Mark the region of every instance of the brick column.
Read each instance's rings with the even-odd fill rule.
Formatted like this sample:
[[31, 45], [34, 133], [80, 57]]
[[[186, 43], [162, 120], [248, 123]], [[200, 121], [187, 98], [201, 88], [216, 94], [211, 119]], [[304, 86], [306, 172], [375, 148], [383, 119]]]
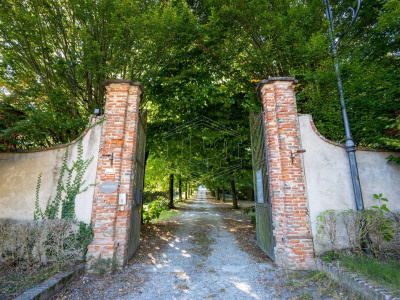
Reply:
[[292, 77], [271, 77], [267, 80], [261, 80], [257, 88], [263, 103], [268, 163], [270, 196], [274, 234], [276, 263], [283, 268], [300, 270], [309, 269], [314, 265], [314, 255], [313, 240], [310, 229], [310, 222], [307, 199], [305, 181], [301, 154], [296, 152], [301, 149], [300, 133], [295, 96], [294, 85], [297, 81]]
[[[94, 198], [92, 212], [92, 221], [94, 233], [94, 239], [88, 247], [88, 269], [100, 258], [107, 260], [108, 267], [123, 266], [127, 259], [127, 251], [130, 222], [130, 215], [132, 207], [132, 188], [135, 172], [134, 159], [136, 152], [136, 144], [138, 132], [139, 108], [142, 91], [141, 83], [135, 83], [130, 80], [120, 79], [108, 79], [103, 83], [107, 90], [105, 110], [105, 116], [106, 120], [102, 132]], [[100, 184], [108, 179], [118, 184], [118, 189], [112, 193], [103, 193], [100, 189]], [[118, 196], [126, 192], [126, 205], [118, 205]]]

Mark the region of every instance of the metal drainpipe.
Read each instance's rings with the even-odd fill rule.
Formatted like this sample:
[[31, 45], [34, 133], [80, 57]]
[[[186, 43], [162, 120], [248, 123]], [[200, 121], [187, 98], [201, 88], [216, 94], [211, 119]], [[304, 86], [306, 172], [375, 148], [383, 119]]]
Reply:
[[[348, 155], [352, 180], [355, 199], [357, 211], [364, 210], [364, 206], [357, 164], [355, 153], [355, 145], [351, 133], [350, 126], [347, 113], [343, 90], [343, 86], [341, 76], [335, 37], [334, 34], [334, 21], [330, 5], [329, 0], [323, 0], [326, 7], [326, 16], [330, 23], [329, 31], [331, 40], [331, 46], [333, 54], [335, 70], [337, 78], [337, 81], [342, 111], [342, 115], [343, 119], [346, 138], [345, 139], [345, 148]], [[361, 2], [360, 0], [358, 3], [358, 8], [356, 13], [353, 12], [353, 19], [350, 25], [351, 27], [354, 22]], [[348, 31], [350, 27], [341, 35], [342, 36]]]

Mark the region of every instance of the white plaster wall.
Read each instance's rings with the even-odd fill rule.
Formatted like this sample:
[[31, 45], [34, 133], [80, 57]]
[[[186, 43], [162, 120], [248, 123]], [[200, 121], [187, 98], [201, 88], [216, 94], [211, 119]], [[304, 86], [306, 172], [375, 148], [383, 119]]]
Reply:
[[[333, 209], [337, 210], [356, 209], [349, 166], [348, 157], [344, 148], [328, 143], [315, 133], [310, 123], [312, 119], [311, 115], [301, 115], [299, 118], [302, 148], [306, 150], [302, 157], [305, 172], [308, 201], [313, 235], [316, 236], [316, 218], [323, 210]], [[400, 165], [393, 163], [387, 163], [386, 157], [391, 154], [400, 155], [400, 153], [390, 152], [382, 152], [362, 150], [357, 150], [356, 154], [364, 203], [366, 208], [380, 204], [377, 200], [373, 198], [373, 194], [377, 194], [382, 193], [384, 197], [389, 200], [388, 207], [391, 211], [400, 211]], [[321, 249], [314, 238], [316, 250]], [[346, 243], [342, 240], [339, 247], [345, 247]]]
[[[39, 196], [41, 209], [44, 210], [49, 196], [53, 199], [56, 194], [57, 181], [59, 177], [63, 157], [67, 148], [62, 146], [62, 148], [52, 149], [36, 152], [14, 153], [0, 153], [0, 218], [7, 218], [23, 220], [32, 220], [34, 215], [37, 179], [40, 173], [42, 173], [42, 178]], [[95, 183], [102, 125], [97, 125], [89, 130], [83, 138], [83, 159], [94, 157], [83, 178], [87, 182], [84, 186]], [[76, 196], [76, 200], [75, 213], [78, 220], [88, 223], [91, 221], [92, 203], [94, 191], [94, 187], [92, 185], [88, 190]], [[73, 143], [69, 148], [68, 166], [72, 167], [72, 162], [76, 160], [77, 156], [78, 143]]]

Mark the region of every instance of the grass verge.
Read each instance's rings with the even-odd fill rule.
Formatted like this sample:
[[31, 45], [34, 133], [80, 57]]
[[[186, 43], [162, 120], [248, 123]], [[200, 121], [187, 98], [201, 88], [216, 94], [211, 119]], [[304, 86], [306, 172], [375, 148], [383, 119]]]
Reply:
[[58, 266], [54, 266], [44, 267], [38, 270], [21, 272], [16, 271], [4, 272], [0, 272], [0, 299], [13, 299], [24, 292], [33, 287], [34, 287], [45, 280], [54, 275], [61, 270]]
[[400, 260], [392, 259], [382, 260], [378, 260], [374, 258], [363, 255], [342, 255], [339, 260], [343, 266], [350, 271], [361, 275], [376, 282], [377, 283], [388, 288], [389, 288], [395, 292], [398, 297], [400, 294]]
[[286, 271], [286, 280], [283, 286], [296, 297], [289, 299], [300, 299], [304, 300], [309, 299], [325, 299], [327, 298], [332, 299], [351, 300], [360, 299], [360, 296], [349, 291], [344, 288], [338, 283], [330, 279], [326, 272], [316, 271]]
[[[181, 211], [180, 211], [176, 209], [171, 209], [163, 211], [162, 211], [158, 219], [153, 220], [153, 223], [158, 223], [170, 220], [172, 218], [177, 215], [181, 214]], [[173, 204], [176, 206], [174, 207], [178, 208], [186, 206], [188, 204], [185, 202], [178, 202]]]

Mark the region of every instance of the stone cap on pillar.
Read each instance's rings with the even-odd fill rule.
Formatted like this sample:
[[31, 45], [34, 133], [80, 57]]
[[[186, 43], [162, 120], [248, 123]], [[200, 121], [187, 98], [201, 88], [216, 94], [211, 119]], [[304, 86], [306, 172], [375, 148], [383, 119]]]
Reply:
[[256, 91], [257, 91], [259, 95], [264, 84], [267, 84], [276, 81], [291, 81], [295, 84], [299, 83], [298, 82], [295, 78], [296, 77], [269, 77], [268, 79], [260, 80], [258, 83], [257, 88], [256, 86]]
[[133, 82], [132, 80], [128, 79], [106, 79], [102, 84], [102, 85], [107, 86], [113, 83], [128, 83], [133, 86], [138, 86], [142, 93], [144, 92], [143, 88], [140, 82]]

